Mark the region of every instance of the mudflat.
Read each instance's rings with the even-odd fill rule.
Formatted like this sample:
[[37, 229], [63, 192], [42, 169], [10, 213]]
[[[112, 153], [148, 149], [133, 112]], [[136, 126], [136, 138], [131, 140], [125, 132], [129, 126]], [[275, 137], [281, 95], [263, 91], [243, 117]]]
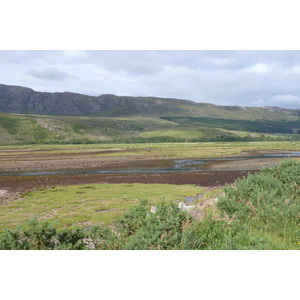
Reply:
[[[98, 183], [157, 183], [178, 184], [193, 184], [201, 186], [217, 186], [234, 182], [235, 179], [243, 177], [250, 173], [258, 172], [261, 167], [277, 164], [282, 158], [273, 158], [247, 159], [240, 161], [220, 161], [216, 163], [212, 163], [207, 166], [207, 171], [182, 172], [148, 173], [143, 172], [115, 174], [84, 174], [84, 170], [94, 170], [135, 169], [151, 167], [167, 167], [171, 165], [174, 158], [158, 156], [147, 153], [148, 149], [132, 149], [128, 150], [124, 149], [86, 149], [83, 151], [76, 149], [69, 149], [64, 152], [48, 149], [41, 150], [27, 149], [0, 149], [0, 172], [39, 172], [64, 171], [64, 174], [45, 174], [30, 176], [22, 176], [15, 174], [0, 176], [0, 189], [14, 191], [22, 191], [37, 189], [43, 187], [50, 187], [60, 185], [68, 185]], [[242, 152], [236, 156], [243, 156], [246, 158], [255, 155], [259, 155], [263, 152]], [[178, 156], [177, 159], [191, 159], [191, 157]], [[198, 160], [202, 157], [192, 157]], [[79, 173], [73, 173], [75, 169]]]
[[72, 185], [81, 184], [104, 183], [160, 183], [181, 185], [182, 184], [193, 184], [201, 186], [216, 186], [223, 185], [227, 183], [233, 183], [235, 179], [247, 176], [248, 172], [253, 174], [259, 170], [252, 170], [250, 171], [231, 171], [189, 172], [174, 172], [158, 174], [147, 174], [143, 173], [127, 174], [110, 174], [88, 175], [74, 175], [68, 176], [64, 175], [46, 176], [34, 176], [18, 177], [12, 176], [2, 177], [0, 180], [0, 185], [1, 189], [19, 192], [45, 187]]

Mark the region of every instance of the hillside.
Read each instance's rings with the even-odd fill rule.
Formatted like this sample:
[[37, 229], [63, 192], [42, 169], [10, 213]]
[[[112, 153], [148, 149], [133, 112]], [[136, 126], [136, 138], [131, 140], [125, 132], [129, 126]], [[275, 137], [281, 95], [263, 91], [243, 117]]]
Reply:
[[275, 107], [251, 107], [221, 106], [184, 100], [149, 97], [134, 97], [107, 95], [103, 95], [96, 97], [72, 93], [52, 93], [36, 92], [28, 88], [13, 86], [0, 85], [0, 144], [52, 143], [86, 143], [109, 142], [127, 142], [202, 141], [235, 141], [300, 139], [300, 110], [294, 110]]
[[300, 110], [285, 109], [276, 107], [258, 107], [219, 106], [206, 103], [198, 103], [191, 101], [185, 100], [151, 97], [135, 97], [108, 95], [101, 95], [96, 97], [67, 92], [61, 93], [36, 92], [28, 88], [16, 86], [11, 86], [0, 84], [0, 112], [10, 113], [44, 115], [79, 116], [91, 116], [114, 117], [131, 116], [135, 115], [144, 116], [178, 116], [201, 117], [254, 120], [260, 119], [279, 120], [295, 119], [300, 117]]

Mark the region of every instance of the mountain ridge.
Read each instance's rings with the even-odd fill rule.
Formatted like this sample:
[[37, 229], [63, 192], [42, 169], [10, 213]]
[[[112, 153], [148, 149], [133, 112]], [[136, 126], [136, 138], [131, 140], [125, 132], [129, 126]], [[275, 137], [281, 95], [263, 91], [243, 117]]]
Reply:
[[27, 87], [0, 84], [0, 111], [7, 113], [46, 115], [77, 116], [99, 116], [116, 117], [124, 115], [150, 115], [159, 117], [168, 115], [177, 116], [211, 117], [232, 118], [257, 119], [275, 119], [279, 118], [283, 119], [296, 118], [300, 118], [300, 109], [290, 109], [273, 106], [257, 107], [233, 106], [224, 106], [207, 103], [197, 102], [189, 100], [172, 98], [152, 97], [117, 96], [113, 94], [104, 94], [97, 96], [91, 96], [78, 93], [68, 92], [39, 92]]
[[276, 107], [256, 107], [222, 106], [206, 103], [198, 103], [193, 101], [170, 98], [117, 96], [112, 94], [93, 96], [69, 92], [58, 93], [36, 92], [30, 88], [0, 84], [0, 144], [63, 143], [143, 142], [222, 141], [267, 141], [300, 140], [300, 110], [287, 109]]

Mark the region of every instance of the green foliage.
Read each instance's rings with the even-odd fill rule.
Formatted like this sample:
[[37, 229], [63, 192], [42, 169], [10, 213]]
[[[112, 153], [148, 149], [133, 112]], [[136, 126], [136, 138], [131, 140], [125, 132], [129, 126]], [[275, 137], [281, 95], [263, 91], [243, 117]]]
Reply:
[[19, 120], [15, 118], [11, 117], [8, 115], [1, 114], [0, 117], [0, 126], [4, 129], [10, 134], [12, 135], [16, 135], [18, 132], [18, 128], [20, 127]]
[[123, 238], [112, 228], [96, 225], [97, 226], [93, 226], [86, 232], [88, 244], [91, 249], [100, 250], [117, 250], [121, 249], [122, 245]]
[[194, 117], [160, 117], [163, 119], [181, 124], [219, 128], [236, 131], [236, 130], [241, 131], [257, 132], [266, 133], [293, 133], [293, 128], [300, 126], [300, 120], [292, 121], [282, 121], [260, 120], [252, 121], [246, 120], [224, 119], [216, 118]]
[[[283, 239], [285, 243], [289, 247], [293, 248], [299, 244], [300, 234], [299, 224], [300, 218], [300, 161], [287, 159], [277, 166], [272, 168], [264, 168], [259, 174], [250, 175], [246, 178], [237, 180], [234, 187], [226, 186], [224, 190], [225, 196], [220, 199], [218, 203], [219, 208], [223, 214], [234, 220], [239, 224], [248, 224], [252, 231], [260, 232], [260, 236], [267, 235], [275, 235], [277, 239]], [[269, 246], [269, 249], [277, 246], [274, 244]]]
[[134, 235], [143, 225], [148, 214], [149, 210], [146, 205], [147, 205], [147, 200], [141, 200], [140, 205], [136, 207], [131, 209], [127, 212], [122, 215], [118, 222], [123, 235], [126, 236]]
[[35, 126], [33, 131], [33, 135], [36, 141], [38, 142], [47, 138], [48, 137], [48, 133], [49, 131], [45, 129], [40, 126]]
[[61, 231], [56, 232], [56, 244], [54, 248], [54, 249], [59, 250], [81, 250], [85, 248], [85, 241], [84, 243], [85, 234], [83, 230], [79, 228], [74, 228], [68, 229], [66, 228]]
[[14, 230], [5, 230], [4, 234], [0, 235], [0, 250], [51, 250], [55, 249], [74, 250], [78, 250], [83, 249], [85, 244], [83, 243], [84, 234], [82, 230], [77, 228], [73, 229], [65, 229], [59, 232], [53, 227], [53, 225], [47, 222], [40, 222], [37, 215], [23, 225], [17, 225]]
[[125, 215], [120, 223], [122, 227], [121, 232], [124, 232], [124, 236], [130, 236], [126, 240], [123, 246], [123, 249], [131, 250], [162, 249], [160, 250], [173, 249], [181, 249], [183, 243], [187, 244], [187, 235], [191, 235], [191, 232], [186, 230], [188, 228], [195, 222], [192, 219], [187, 213], [179, 209], [172, 203], [166, 205], [163, 201], [158, 205], [155, 213], [151, 213], [146, 207], [147, 202], [142, 202], [139, 207]]
[[262, 169], [262, 171], [253, 175], [249, 174], [247, 178], [237, 180], [234, 187], [226, 186], [224, 190], [226, 195], [218, 203], [219, 208], [230, 217], [234, 216], [240, 219], [248, 217], [254, 217], [263, 220], [269, 220], [289, 219], [296, 220], [300, 209], [300, 163], [294, 160], [285, 159], [279, 166]]
[[[224, 119], [219, 118], [213, 113], [214, 118], [190, 117], [185, 115], [161, 117], [156, 115], [145, 115], [141, 114], [133, 116], [126, 113], [117, 118], [118, 113], [109, 114], [109, 117], [89, 116], [84, 117], [47, 115], [45, 116], [0, 113], [0, 126], [5, 130], [1, 142], [8, 144], [83, 144], [130, 143], [203, 142], [216, 141], [220, 142], [245, 141], [271, 141], [300, 140], [300, 136], [297, 133], [297, 128], [300, 128], [299, 120], [295, 118], [289, 121], [282, 121], [279, 117], [274, 120], [276, 121], [268, 120], [265, 115], [266, 120], [253, 120], [260, 116], [251, 112], [248, 119], [238, 120], [237, 118], [242, 117], [241, 112], [234, 111], [228, 115], [224, 115]], [[41, 126], [39, 121], [43, 121], [46, 126]], [[267, 135], [259, 134], [257, 133], [270, 133]], [[238, 131], [244, 131], [244, 133], [236, 132]], [[226, 112], [222, 108], [222, 113]]]

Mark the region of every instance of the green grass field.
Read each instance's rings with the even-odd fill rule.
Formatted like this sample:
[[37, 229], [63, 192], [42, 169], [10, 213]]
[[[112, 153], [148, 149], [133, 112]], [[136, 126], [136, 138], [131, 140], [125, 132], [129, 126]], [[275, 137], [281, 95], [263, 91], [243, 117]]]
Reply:
[[8, 146], [0, 145], [0, 151], [3, 150], [1, 154], [2, 157], [15, 153], [20, 155], [28, 153], [28, 151], [38, 151], [42, 150], [42, 153], [46, 155], [48, 154], [89, 153], [94, 151], [125, 150], [127, 152], [113, 153], [94, 154], [95, 157], [103, 157], [118, 156], [122, 157], [127, 156], [142, 155], [146, 158], [153, 158], [192, 157], [214, 157], [230, 155], [242, 154], [243, 152], [276, 150], [281, 151], [300, 151], [300, 142], [295, 141], [287, 142], [228, 142], [218, 143], [214, 142], [192, 143], [160, 143], [116, 144], [104, 144], [72, 145], [34, 145]]
[[36, 214], [40, 214], [43, 219], [59, 221], [57, 227], [76, 225], [86, 225], [103, 223], [107, 225], [111, 223], [128, 209], [138, 205], [141, 200], [148, 200], [149, 204], [153, 205], [163, 200], [167, 202], [172, 201], [184, 201], [183, 197], [193, 197], [200, 193], [205, 189], [190, 185], [179, 185], [181, 186], [163, 184], [93, 184], [91, 185], [81, 185], [62, 187], [55, 187], [38, 191], [30, 192], [20, 200], [10, 202], [6, 205], [0, 205], [0, 230], [7, 228], [11, 228], [17, 224], [29, 219]]

